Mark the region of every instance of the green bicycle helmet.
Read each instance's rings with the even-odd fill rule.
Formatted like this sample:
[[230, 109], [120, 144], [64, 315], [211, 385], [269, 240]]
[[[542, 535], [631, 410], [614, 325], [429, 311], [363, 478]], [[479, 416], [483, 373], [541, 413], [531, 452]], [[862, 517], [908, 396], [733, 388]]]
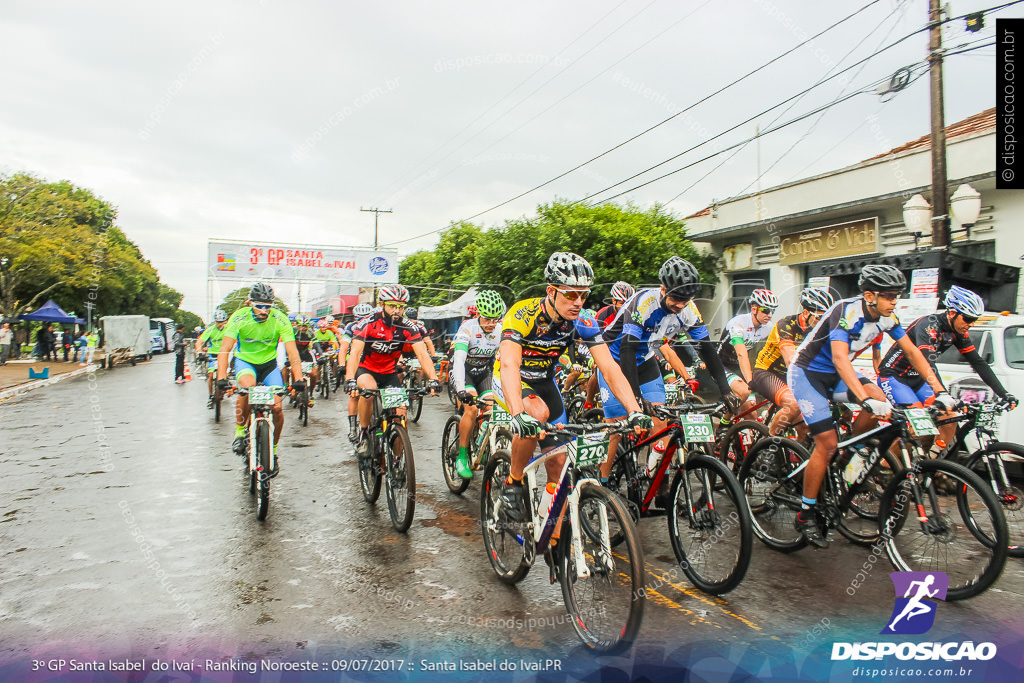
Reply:
[[476, 302], [475, 302], [480, 316], [491, 318], [500, 318], [505, 314], [506, 307], [500, 295], [495, 290], [483, 290], [477, 293]]

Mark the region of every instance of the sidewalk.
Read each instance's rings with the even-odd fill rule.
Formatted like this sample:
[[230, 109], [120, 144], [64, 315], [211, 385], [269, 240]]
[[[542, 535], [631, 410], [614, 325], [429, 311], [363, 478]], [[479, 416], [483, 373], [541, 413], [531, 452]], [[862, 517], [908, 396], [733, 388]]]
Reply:
[[[82, 366], [75, 362], [40, 362], [24, 360], [12, 360], [0, 367], [0, 401], [16, 395], [72, 377], [82, 375], [98, 368], [96, 362], [91, 366]], [[49, 368], [49, 379], [39, 379], [29, 378], [29, 368], [39, 373], [45, 368]]]

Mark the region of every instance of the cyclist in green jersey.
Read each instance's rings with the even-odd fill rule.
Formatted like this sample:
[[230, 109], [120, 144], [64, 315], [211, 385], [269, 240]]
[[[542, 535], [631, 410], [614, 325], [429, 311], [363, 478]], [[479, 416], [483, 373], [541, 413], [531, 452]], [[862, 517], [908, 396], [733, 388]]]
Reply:
[[197, 337], [195, 348], [197, 358], [209, 350], [207, 379], [208, 387], [208, 408], [212, 408], [214, 403], [214, 381], [217, 368], [218, 357], [228, 318], [225, 311], [218, 309], [213, 316], [215, 324], [210, 326]]
[[[250, 287], [248, 305], [235, 312], [229, 319], [218, 356], [217, 378], [219, 387], [223, 390], [230, 386], [227, 380], [228, 356], [235, 348], [235, 376], [240, 387], [249, 388], [261, 383], [267, 386], [286, 386], [277, 363], [277, 346], [279, 341], [284, 343], [293, 378], [292, 387], [293, 391], [302, 391], [305, 387], [297, 348], [292, 327], [285, 314], [272, 308], [275, 296], [273, 290], [269, 285], [259, 282]], [[236, 403], [236, 431], [233, 449], [240, 454], [244, 451], [247, 423], [250, 415], [247, 395], [239, 394]], [[284, 421], [281, 398], [277, 396], [273, 410], [275, 456]]]

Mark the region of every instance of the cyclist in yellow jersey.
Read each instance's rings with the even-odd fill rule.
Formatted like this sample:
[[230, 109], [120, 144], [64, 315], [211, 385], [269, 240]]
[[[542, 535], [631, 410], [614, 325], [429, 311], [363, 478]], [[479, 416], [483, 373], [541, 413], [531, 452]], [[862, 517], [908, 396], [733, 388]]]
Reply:
[[792, 392], [786, 382], [786, 373], [799, 345], [825, 312], [833, 305], [834, 299], [827, 290], [815, 288], [805, 288], [801, 293], [801, 305], [803, 310], [799, 313], [782, 318], [772, 328], [764, 346], [757, 358], [749, 387], [763, 398], [770, 400], [780, 408], [769, 424], [769, 435], [777, 436], [790, 426], [796, 425], [798, 440], [802, 441], [806, 435], [807, 429], [800, 416], [800, 411]]
[[[557, 424], [566, 422], [560, 391], [553, 378], [558, 358], [570, 345], [580, 341], [589, 346], [595, 363], [605, 376], [612, 392], [628, 410], [628, 423], [639, 431], [650, 429], [654, 421], [642, 412], [628, 383], [601, 337], [601, 329], [592, 313], [580, 315], [594, 279], [593, 270], [585, 259], [574, 253], [556, 252], [550, 258], [545, 269], [547, 285], [545, 297], [523, 300], [510, 307], [502, 322], [502, 334], [493, 382], [494, 399], [512, 415], [511, 430], [513, 434], [510, 475], [502, 492], [501, 505], [511, 519], [521, 522], [528, 518], [523, 481], [524, 470], [537, 446], [543, 422]], [[547, 459], [545, 464], [549, 481], [557, 481], [565, 461], [564, 455]], [[545, 447], [553, 447], [559, 442], [550, 436], [539, 442]], [[555, 546], [560, 526], [556, 524], [551, 543]]]

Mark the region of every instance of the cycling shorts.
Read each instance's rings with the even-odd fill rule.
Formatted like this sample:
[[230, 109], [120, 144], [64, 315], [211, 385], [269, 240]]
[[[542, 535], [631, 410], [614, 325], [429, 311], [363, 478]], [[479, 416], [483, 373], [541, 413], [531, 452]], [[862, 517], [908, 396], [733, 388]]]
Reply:
[[[475, 374], [471, 372], [467, 369], [465, 375], [465, 387], [467, 391], [475, 392], [477, 396], [482, 398], [491, 394], [493, 381], [493, 372], [491, 367], [487, 366], [481, 373]], [[454, 391], [454, 378], [452, 378], [452, 386]]]
[[374, 379], [378, 388], [394, 387], [398, 387], [402, 386], [397, 373], [391, 373], [385, 374], [381, 373], [377, 373], [363, 367], [359, 367], [356, 372], [355, 377], [357, 379], [363, 375], [371, 375]]
[[746, 383], [738, 366], [723, 365], [726, 377], [727, 384], [731, 385], [735, 381], [740, 381]]
[[[787, 374], [788, 383], [798, 403], [802, 416], [812, 435], [820, 434], [835, 428], [829, 398], [837, 402], [845, 402], [849, 400], [848, 388], [837, 373], [821, 373], [808, 370], [796, 365], [791, 365]], [[872, 381], [856, 373], [862, 385], [869, 385]]]
[[[547, 422], [551, 424], [566, 424], [566, 416], [561, 394], [553, 379], [549, 379], [530, 383], [521, 380], [522, 392], [521, 397], [526, 398], [533, 396], [540, 398], [548, 409], [549, 415]], [[506, 411], [511, 412], [507, 402], [498, 378], [492, 378], [492, 389], [494, 398]], [[539, 442], [542, 448], [550, 448], [562, 443], [565, 439], [558, 439], [549, 434]]]
[[787, 394], [792, 396], [792, 391], [786, 383], [786, 378], [780, 376], [772, 371], [760, 368], [754, 368], [749, 388], [762, 398], [770, 400], [777, 406], [781, 406]]
[[[600, 370], [597, 374], [601, 400], [605, 418], [612, 419], [626, 417], [628, 412], [611, 390]], [[663, 405], [666, 401], [665, 387], [663, 377], [656, 373], [653, 378], [640, 384], [641, 396], [652, 403]]]
[[906, 406], [917, 404], [922, 404], [935, 395], [931, 387], [922, 380], [920, 385], [916, 388], [900, 381], [896, 377], [878, 377], [878, 383], [886, 397], [893, 405]]
[[286, 386], [276, 358], [268, 361], [265, 363], [253, 365], [248, 362], [236, 357], [234, 366], [236, 378], [240, 379], [243, 375], [248, 374], [255, 377], [257, 385], [274, 386]]

